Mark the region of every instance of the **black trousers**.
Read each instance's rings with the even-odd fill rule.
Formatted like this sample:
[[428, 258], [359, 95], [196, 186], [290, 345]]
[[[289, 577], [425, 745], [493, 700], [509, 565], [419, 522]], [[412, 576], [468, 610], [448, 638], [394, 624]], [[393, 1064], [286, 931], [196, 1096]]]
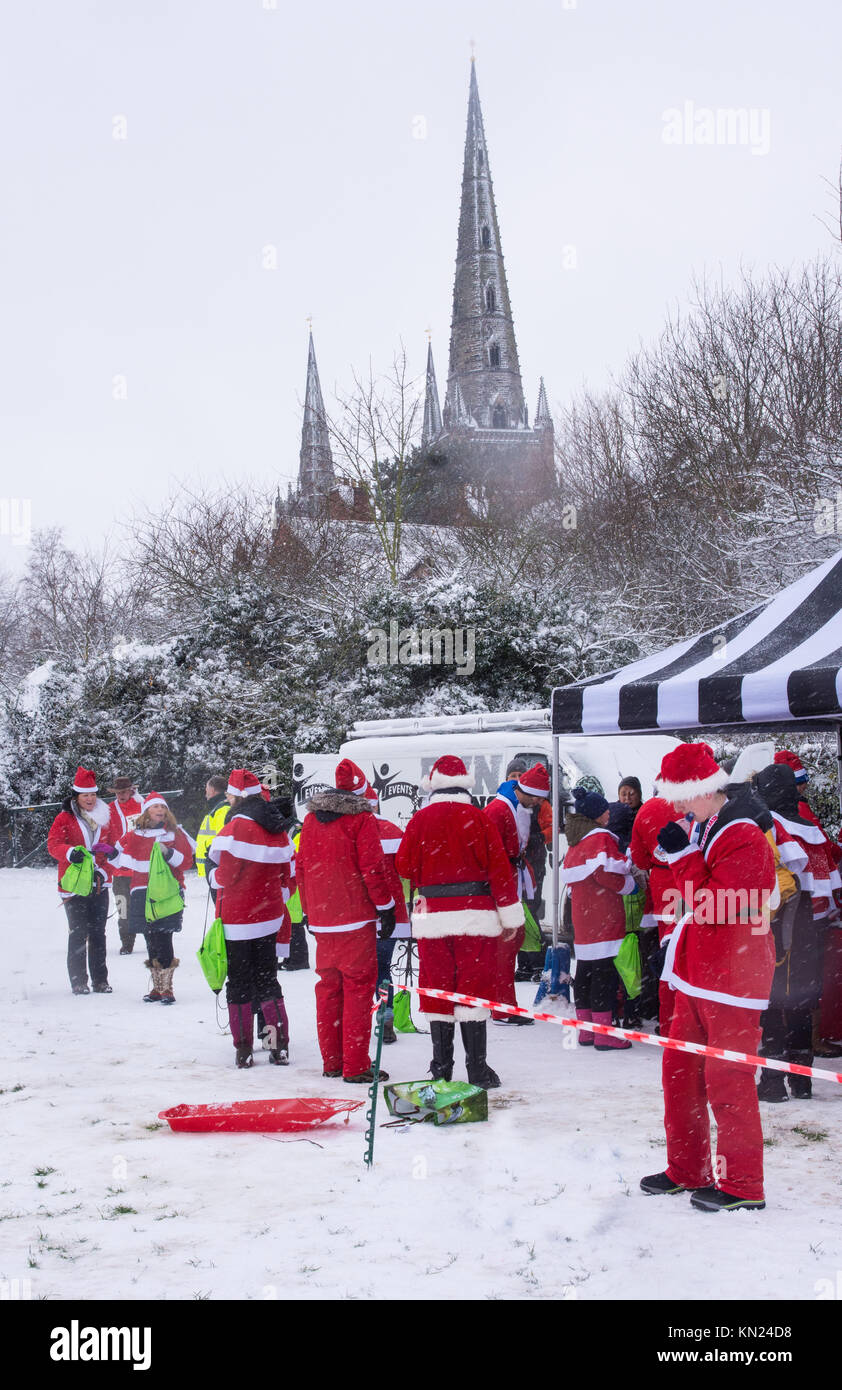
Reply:
[[783, 1009], [771, 1008], [761, 1013], [762, 1038], [761, 1055], [785, 1061], [793, 1052], [812, 1052], [812, 1011], [808, 1008]]
[[244, 941], [226, 940], [228, 971], [226, 997], [228, 1005], [242, 1005], [283, 998], [283, 993], [277, 978], [276, 933], [272, 932], [266, 936]]
[[142, 934], [145, 938], [149, 962], [157, 961], [160, 966], [167, 968], [171, 965], [174, 957], [173, 933], [182, 929], [183, 911], [162, 919], [156, 923], [147, 923], [145, 916], [146, 904], [146, 892], [139, 889], [131, 894], [129, 912], [129, 927], [132, 934]]
[[617, 996], [618, 986], [620, 978], [616, 969], [613, 956], [605, 959], [587, 960], [577, 959], [573, 988], [575, 1006], [579, 1009], [589, 1010], [594, 1013], [612, 1012]]
[[303, 922], [292, 923], [290, 947], [290, 953], [286, 960], [285, 968], [289, 970], [304, 969], [310, 969], [309, 953], [306, 929]]
[[87, 985], [89, 972], [92, 986], [108, 984], [106, 957], [105, 929], [108, 912], [108, 889], [104, 886], [87, 897], [72, 897], [63, 901], [69, 928], [67, 959], [67, 967], [71, 986], [75, 988]]

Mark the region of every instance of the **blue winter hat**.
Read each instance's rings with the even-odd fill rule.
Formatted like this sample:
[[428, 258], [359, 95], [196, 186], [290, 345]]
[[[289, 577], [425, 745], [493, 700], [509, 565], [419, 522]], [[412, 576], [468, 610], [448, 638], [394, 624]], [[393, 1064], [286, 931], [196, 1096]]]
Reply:
[[609, 804], [606, 798], [598, 792], [589, 790], [582, 786], [578, 786], [573, 789], [573, 794], [576, 812], [592, 820], [596, 820], [609, 809]]

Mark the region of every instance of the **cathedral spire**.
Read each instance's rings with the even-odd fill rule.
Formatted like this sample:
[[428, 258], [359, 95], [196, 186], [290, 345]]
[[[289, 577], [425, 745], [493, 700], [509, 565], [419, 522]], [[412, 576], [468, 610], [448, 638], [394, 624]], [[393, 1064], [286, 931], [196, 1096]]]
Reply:
[[302, 498], [309, 500], [327, 497], [335, 486], [335, 479], [328, 427], [316, 360], [313, 339], [310, 331], [299, 471], [299, 492]]
[[547, 423], [552, 423], [552, 418], [550, 413], [546, 391], [543, 376], [540, 380], [538, 399], [534, 423], [536, 428]]
[[528, 424], [492, 183], [474, 60], [472, 58], [454, 289], [445, 426], [453, 422], [448, 408], [456, 401], [455, 385], [459, 386], [467, 414], [483, 429], [525, 429]]
[[426, 388], [424, 414], [422, 433], [422, 446], [427, 444], [441, 432], [442, 426], [442, 420], [433, 360], [431, 339], [428, 346], [426, 377]]

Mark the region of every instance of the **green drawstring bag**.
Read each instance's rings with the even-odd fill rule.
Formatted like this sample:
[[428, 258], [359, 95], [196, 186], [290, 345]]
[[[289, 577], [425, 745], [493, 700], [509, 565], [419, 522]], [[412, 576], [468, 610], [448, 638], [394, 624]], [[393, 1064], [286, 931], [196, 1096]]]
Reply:
[[641, 966], [639, 945], [637, 933], [633, 931], [626, 933], [618, 953], [614, 960], [616, 968], [622, 980], [629, 999], [635, 999], [641, 992]]
[[523, 906], [525, 922], [525, 936], [521, 950], [525, 952], [542, 952], [544, 948], [539, 927], [527, 904], [524, 901]]
[[411, 997], [409, 993], [395, 990], [393, 1004], [393, 1025], [396, 1032], [407, 1033], [419, 1033], [411, 1017]]
[[401, 1083], [390, 1083], [384, 1087], [384, 1096], [390, 1115], [412, 1122], [422, 1122], [432, 1119], [436, 1126], [488, 1120], [488, 1098], [485, 1090], [465, 1082], [448, 1082], [441, 1079]]
[[60, 882], [61, 889], [77, 896], [86, 897], [90, 895], [93, 889], [94, 873], [94, 860], [90, 851], [83, 847], [84, 858], [78, 863], [70, 862]]
[[640, 891], [624, 895], [623, 902], [625, 911], [627, 932], [639, 931], [644, 913], [645, 897], [645, 892]]
[[205, 936], [197, 953], [197, 957], [208, 984], [215, 994], [219, 993], [226, 979], [228, 971], [227, 962], [227, 950], [223, 924], [221, 918], [216, 918]]
[[150, 859], [148, 883], [146, 894], [145, 919], [147, 923], [156, 922], [183, 911], [184, 901], [178, 883], [163, 856], [159, 842], [155, 840]]

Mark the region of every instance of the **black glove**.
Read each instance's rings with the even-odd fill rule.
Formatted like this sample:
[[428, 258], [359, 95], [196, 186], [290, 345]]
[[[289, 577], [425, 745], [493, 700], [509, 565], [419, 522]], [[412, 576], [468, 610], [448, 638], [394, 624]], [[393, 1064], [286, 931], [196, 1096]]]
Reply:
[[687, 833], [681, 826], [674, 822], [670, 822], [658, 832], [657, 840], [658, 846], [668, 854], [674, 854], [689, 846], [690, 842]]
[[69, 863], [80, 864], [84, 859], [84, 851], [82, 847], [76, 847], [70, 851], [67, 857]]
[[172, 847], [162, 847], [162, 854], [165, 860], [168, 862], [172, 859], [174, 851]]
[[380, 913], [380, 940], [388, 939], [393, 935], [396, 925], [395, 908], [391, 907]]

